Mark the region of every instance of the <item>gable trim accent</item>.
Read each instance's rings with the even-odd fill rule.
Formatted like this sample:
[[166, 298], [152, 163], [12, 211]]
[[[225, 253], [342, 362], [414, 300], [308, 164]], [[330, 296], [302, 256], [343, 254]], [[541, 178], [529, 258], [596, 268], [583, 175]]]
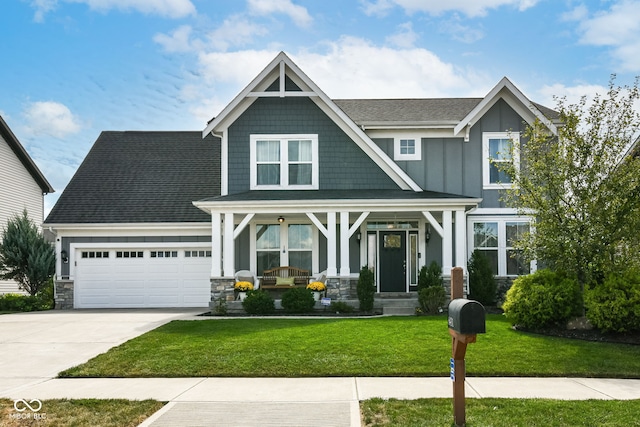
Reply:
[[[292, 96], [307, 96], [350, 137], [402, 190], [422, 191], [421, 187], [372, 141], [360, 127], [354, 122], [283, 52], [280, 52], [262, 72], [222, 110], [220, 114], [209, 123], [203, 132], [203, 138], [213, 132], [221, 133], [260, 96], [277, 96], [281, 97]], [[284, 86], [284, 75], [288, 75], [303, 91], [285, 91]], [[267, 87], [265, 83], [271, 83], [277, 74], [280, 78], [279, 91], [270, 92], [264, 91]], [[287, 74], [287, 67], [292, 74]]]
[[500, 81], [471, 112], [454, 127], [454, 134], [456, 136], [472, 126], [501, 98], [523, 118], [530, 124], [536, 119], [540, 120], [554, 135], [558, 134], [557, 128], [512, 82], [507, 77], [503, 77]]
[[41, 189], [43, 194], [47, 194], [54, 193], [55, 191], [34, 162], [2, 117], [0, 115], [0, 134], [19, 159]]

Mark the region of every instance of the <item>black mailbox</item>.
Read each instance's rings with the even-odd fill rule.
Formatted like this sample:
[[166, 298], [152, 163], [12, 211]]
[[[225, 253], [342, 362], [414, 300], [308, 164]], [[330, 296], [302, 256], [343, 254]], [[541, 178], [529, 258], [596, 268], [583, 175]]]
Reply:
[[454, 299], [449, 305], [448, 312], [448, 327], [461, 334], [471, 334], [486, 333], [485, 316], [485, 310], [482, 304], [474, 300], [470, 300], [463, 298]]

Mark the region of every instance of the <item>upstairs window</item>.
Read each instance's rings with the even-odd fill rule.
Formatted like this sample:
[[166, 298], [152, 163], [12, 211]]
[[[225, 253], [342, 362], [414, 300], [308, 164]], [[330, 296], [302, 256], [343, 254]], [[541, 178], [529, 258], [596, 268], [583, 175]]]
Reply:
[[398, 161], [407, 160], [421, 160], [421, 138], [415, 137], [401, 137], [394, 139], [394, 160]]
[[512, 185], [512, 177], [507, 173], [501, 170], [500, 163], [514, 163], [517, 168], [518, 162], [517, 153], [514, 149], [512, 157], [512, 147], [517, 148], [519, 141], [519, 134], [515, 133], [501, 132], [487, 132], [483, 134], [483, 188], [490, 189], [510, 188]]
[[251, 135], [251, 189], [318, 189], [318, 135]]

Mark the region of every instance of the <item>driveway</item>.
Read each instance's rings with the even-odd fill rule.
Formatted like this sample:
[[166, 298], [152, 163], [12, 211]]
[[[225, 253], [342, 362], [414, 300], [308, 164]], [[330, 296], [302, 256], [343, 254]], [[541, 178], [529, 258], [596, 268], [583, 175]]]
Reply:
[[175, 319], [188, 318], [207, 310], [206, 309], [142, 309], [51, 311], [0, 315], [0, 396], [6, 396], [17, 389], [45, 381], [56, 376], [60, 371], [82, 363], [97, 355], [105, 352], [111, 348]]

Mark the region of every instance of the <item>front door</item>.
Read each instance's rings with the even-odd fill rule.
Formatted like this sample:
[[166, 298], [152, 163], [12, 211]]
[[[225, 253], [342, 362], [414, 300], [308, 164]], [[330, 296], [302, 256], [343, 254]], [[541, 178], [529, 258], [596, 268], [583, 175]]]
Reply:
[[406, 292], [406, 231], [384, 231], [380, 232], [379, 247], [379, 280], [381, 292]]

